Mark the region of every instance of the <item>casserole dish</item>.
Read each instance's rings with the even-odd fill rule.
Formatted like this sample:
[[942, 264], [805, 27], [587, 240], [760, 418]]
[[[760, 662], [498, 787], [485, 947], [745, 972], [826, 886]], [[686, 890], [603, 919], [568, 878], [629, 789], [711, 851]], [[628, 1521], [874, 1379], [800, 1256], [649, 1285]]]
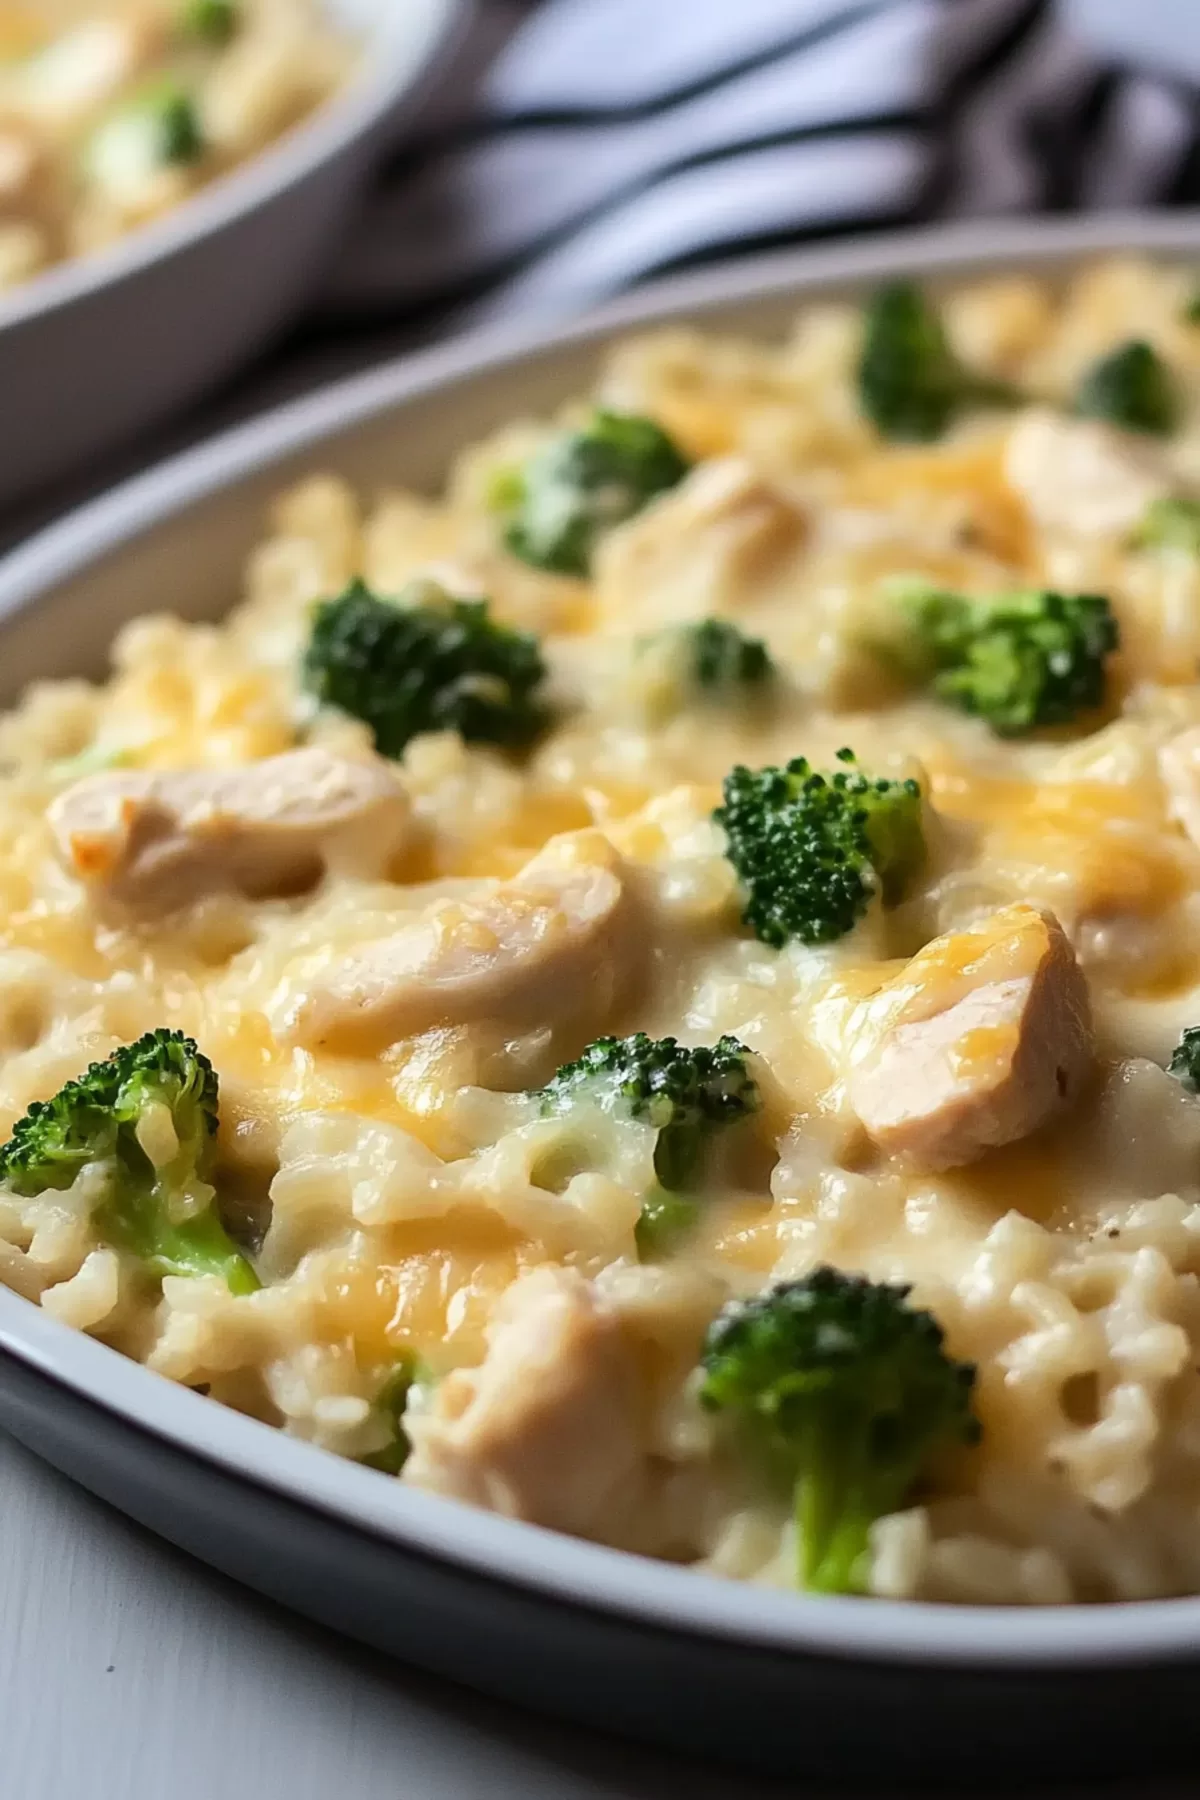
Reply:
[[[1029, 1611], [835, 1601], [764, 1592], [585, 1545], [386, 1484], [171, 1387], [0, 1293], [0, 1420], [33, 1447], [154, 1528], [266, 1591], [385, 1648], [522, 1701], [697, 1751], [798, 1770], [949, 1779], [1029, 1769], [1033, 1743], [1040, 1775], [1137, 1764], [1190, 1716], [1200, 1647], [1200, 1603], [1190, 1599], [1082, 1609], [1048, 1606]], [[656, 321], [688, 319], [756, 333], [778, 329], [799, 296], [852, 294], [893, 274], [937, 279], [997, 269], [1057, 272], [1103, 250], [1134, 248], [1187, 264], [1197, 240], [1195, 220], [1124, 220], [1081, 226], [938, 233], [781, 260], [673, 284], [537, 345], [508, 335], [453, 346], [322, 394], [170, 464], [65, 522], [11, 558], [0, 575], [0, 617], [9, 697], [40, 675], [96, 672], [115, 628], [167, 587], [184, 617], [207, 617], [227, 606], [268, 496], [288, 480], [329, 464], [366, 487], [384, 471], [423, 489], [435, 485], [456, 448], [522, 410], [548, 408], [581, 384], [612, 333]]]

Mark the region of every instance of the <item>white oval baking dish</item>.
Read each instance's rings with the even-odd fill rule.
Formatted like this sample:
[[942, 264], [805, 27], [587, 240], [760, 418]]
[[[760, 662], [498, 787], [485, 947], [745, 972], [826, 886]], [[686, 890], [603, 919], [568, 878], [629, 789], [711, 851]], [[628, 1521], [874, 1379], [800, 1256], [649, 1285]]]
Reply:
[[[1174, 1742], [1186, 1755], [1200, 1674], [1200, 1598], [1120, 1606], [1010, 1610], [822, 1599], [756, 1589], [597, 1547], [441, 1500], [324, 1454], [173, 1386], [0, 1289], [0, 1424], [125, 1511], [225, 1570], [299, 1609], [404, 1657], [525, 1703], [699, 1752], [812, 1775], [936, 1779], [1050, 1776], [1164, 1765]], [[612, 333], [668, 319], [699, 319], [725, 330], [777, 332], [802, 296], [853, 293], [898, 272], [936, 280], [995, 268], [1064, 270], [1090, 254], [1135, 247], [1174, 260], [1200, 259], [1200, 215], [933, 231], [775, 258], [670, 282], [563, 332], [495, 332], [391, 365], [257, 421], [161, 467], [61, 523], [0, 564], [0, 703], [34, 677], [98, 671], [116, 626], [165, 598], [186, 617], [216, 616], [232, 603], [268, 497], [304, 471], [334, 467], [367, 487], [384, 480], [433, 488], [456, 448], [520, 411], [539, 411], [584, 386]]]

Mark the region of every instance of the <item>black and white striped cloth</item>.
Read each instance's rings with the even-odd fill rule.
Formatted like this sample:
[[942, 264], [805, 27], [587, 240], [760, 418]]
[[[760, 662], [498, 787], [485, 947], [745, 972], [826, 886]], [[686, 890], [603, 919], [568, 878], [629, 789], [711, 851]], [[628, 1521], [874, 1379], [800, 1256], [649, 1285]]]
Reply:
[[[286, 339], [198, 410], [104, 466], [105, 486], [271, 405], [457, 329], [513, 317], [528, 321], [574, 312], [660, 274], [771, 247], [936, 218], [1200, 203], [1200, 0], [474, 0], [473, 25], [417, 131], [380, 174], [318, 297]], [[1145, 11], [1174, 8], [1198, 84], [1142, 70]], [[0, 519], [0, 544], [96, 490], [96, 475], [15, 520]], [[1106, 54], [1085, 26], [1103, 11], [1116, 20], [1139, 65]]]
[[420, 134], [386, 168], [332, 277], [292, 349], [353, 361], [469, 323], [576, 310], [658, 274], [753, 250], [928, 218], [1200, 202], [1200, 95], [1185, 83], [1114, 64], [1081, 27], [1081, 0], [548, 0], [477, 0], [475, 33]]

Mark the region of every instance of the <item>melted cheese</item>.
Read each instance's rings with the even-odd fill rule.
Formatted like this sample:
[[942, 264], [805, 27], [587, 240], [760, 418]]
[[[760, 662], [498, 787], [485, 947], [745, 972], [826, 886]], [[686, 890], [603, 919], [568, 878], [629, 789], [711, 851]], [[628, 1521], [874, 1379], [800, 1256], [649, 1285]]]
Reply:
[[[1200, 1589], [1194, 1437], [1200, 1399], [1200, 1108], [1162, 1068], [1183, 1026], [1200, 1023], [1200, 858], [1165, 787], [1159, 751], [1200, 722], [1191, 579], [1173, 557], [1049, 528], [1006, 474], [1011, 415], [969, 417], [939, 445], [881, 443], [854, 404], [855, 312], [821, 307], [776, 348], [662, 333], [619, 349], [600, 376], [599, 399], [657, 416], [694, 458], [723, 459], [612, 535], [593, 584], [529, 569], [505, 553], [485, 500], [488, 473], [545, 438], [546, 424], [519, 424], [466, 454], [441, 500], [392, 495], [371, 512], [337, 479], [307, 480], [281, 503], [249, 569], [247, 602], [224, 629], [145, 619], [120, 635], [110, 684], [41, 687], [0, 731], [0, 1114], [6, 1122], [120, 1042], [161, 1024], [194, 1034], [221, 1074], [220, 1192], [262, 1239], [263, 1292], [239, 1299], [204, 1281], [147, 1282], [103, 1254], [81, 1197], [0, 1203], [2, 1277], [168, 1374], [352, 1457], [380, 1450], [379, 1383], [402, 1350], [415, 1349], [438, 1374], [478, 1364], [500, 1298], [532, 1267], [569, 1263], [617, 1310], [644, 1378], [640, 1401], [649, 1472], [636, 1513], [604, 1523], [613, 1541], [767, 1580], [788, 1569], [776, 1502], [718, 1456], [688, 1380], [705, 1326], [723, 1299], [827, 1263], [911, 1287], [942, 1323], [952, 1354], [979, 1363], [980, 1451], [936, 1469], [908, 1520], [883, 1521], [875, 1561], [881, 1591], [947, 1598], [1131, 1597]], [[352, 719], [307, 716], [296, 673], [312, 603], [362, 571], [386, 592], [431, 564], [494, 598], [500, 616], [540, 635], [551, 673], [552, 723], [524, 759], [442, 735], [415, 739], [398, 765], [415, 831], [377, 881], [330, 867], [310, 891], [268, 899], [214, 892], [166, 917], [105, 916], [56, 851], [45, 812], [66, 784], [91, 769], [232, 768], [291, 750], [301, 729], [336, 756], [370, 755], [369, 734]], [[971, 994], [1032, 975], [1041, 914], [1058, 916], [1087, 979], [1096, 1031], [1086, 1077], [1056, 1117], [1035, 1107], [1017, 1141], [974, 1140], [969, 1164], [938, 1170], [891, 1151], [854, 1107], [855, 1072], [887, 1032], [941, 1019]], [[833, 946], [768, 948], [748, 932], [714, 812], [728, 768], [807, 756], [821, 768], [848, 742], [870, 772], [920, 775], [928, 801], [928, 857], [898, 906], [870, 905], [858, 929]], [[490, 1000], [391, 1043], [288, 1042], [281, 1008], [431, 917], [490, 934], [478, 955], [503, 964], [514, 881], [551, 839], [563, 837], [620, 860], [628, 907], [619, 948], [562, 967], [528, 1015]], [[918, 578], [981, 594], [1040, 583], [1108, 592], [1125, 638], [1102, 717], [1003, 741], [883, 666], [874, 632], [896, 581]], [[734, 1032], [758, 1054], [766, 1101], [751, 1133], [708, 1178], [692, 1235], [659, 1262], [639, 1260], [635, 1228], [652, 1175], [653, 1128], [592, 1103], [549, 1117], [529, 1095], [596, 1033], [640, 1030], [704, 1043]], [[1182, 276], [1128, 268], [1067, 290], [977, 284], [949, 313], [980, 358], [1051, 403], [1069, 396], [1085, 347], [1144, 332], [1169, 354], [1189, 405], [1183, 430], [1161, 449], [1162, 480], [1185, 493], [1200, 462], [1200, 333], [1178, 326]], [[716, 609], [769, 642], [781, 679], [758, 707], [648, 706], [631, 670], [644, 632]], [[979, 1015], [944, 1048], [948, 1088], [992, 1093], [1019, 1062], [1021, 1019]]]

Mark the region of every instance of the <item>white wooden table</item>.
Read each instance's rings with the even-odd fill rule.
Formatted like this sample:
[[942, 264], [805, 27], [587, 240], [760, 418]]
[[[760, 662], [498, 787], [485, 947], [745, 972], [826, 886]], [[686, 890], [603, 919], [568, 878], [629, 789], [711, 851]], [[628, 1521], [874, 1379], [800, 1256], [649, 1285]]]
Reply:
[[[812, 1791], [684, 1766], [613, 1741], [546, 1724], [421, 1675], [343, 1642], [240, 1589], [107, 1509], [0, 1434], [0, 1795], [3, 1800], [776, 1800]], [[1089, 1800], [1184, 1800], [1143, 1783]]]
[[780, 1787], [693, 1771], [620, 1744], [544, 1724], [358, 1649], [237, 1587], [109, 1510], [0, 1434], [0, 1797], [7, 1800], [577, 1800], [768, 1800]]

